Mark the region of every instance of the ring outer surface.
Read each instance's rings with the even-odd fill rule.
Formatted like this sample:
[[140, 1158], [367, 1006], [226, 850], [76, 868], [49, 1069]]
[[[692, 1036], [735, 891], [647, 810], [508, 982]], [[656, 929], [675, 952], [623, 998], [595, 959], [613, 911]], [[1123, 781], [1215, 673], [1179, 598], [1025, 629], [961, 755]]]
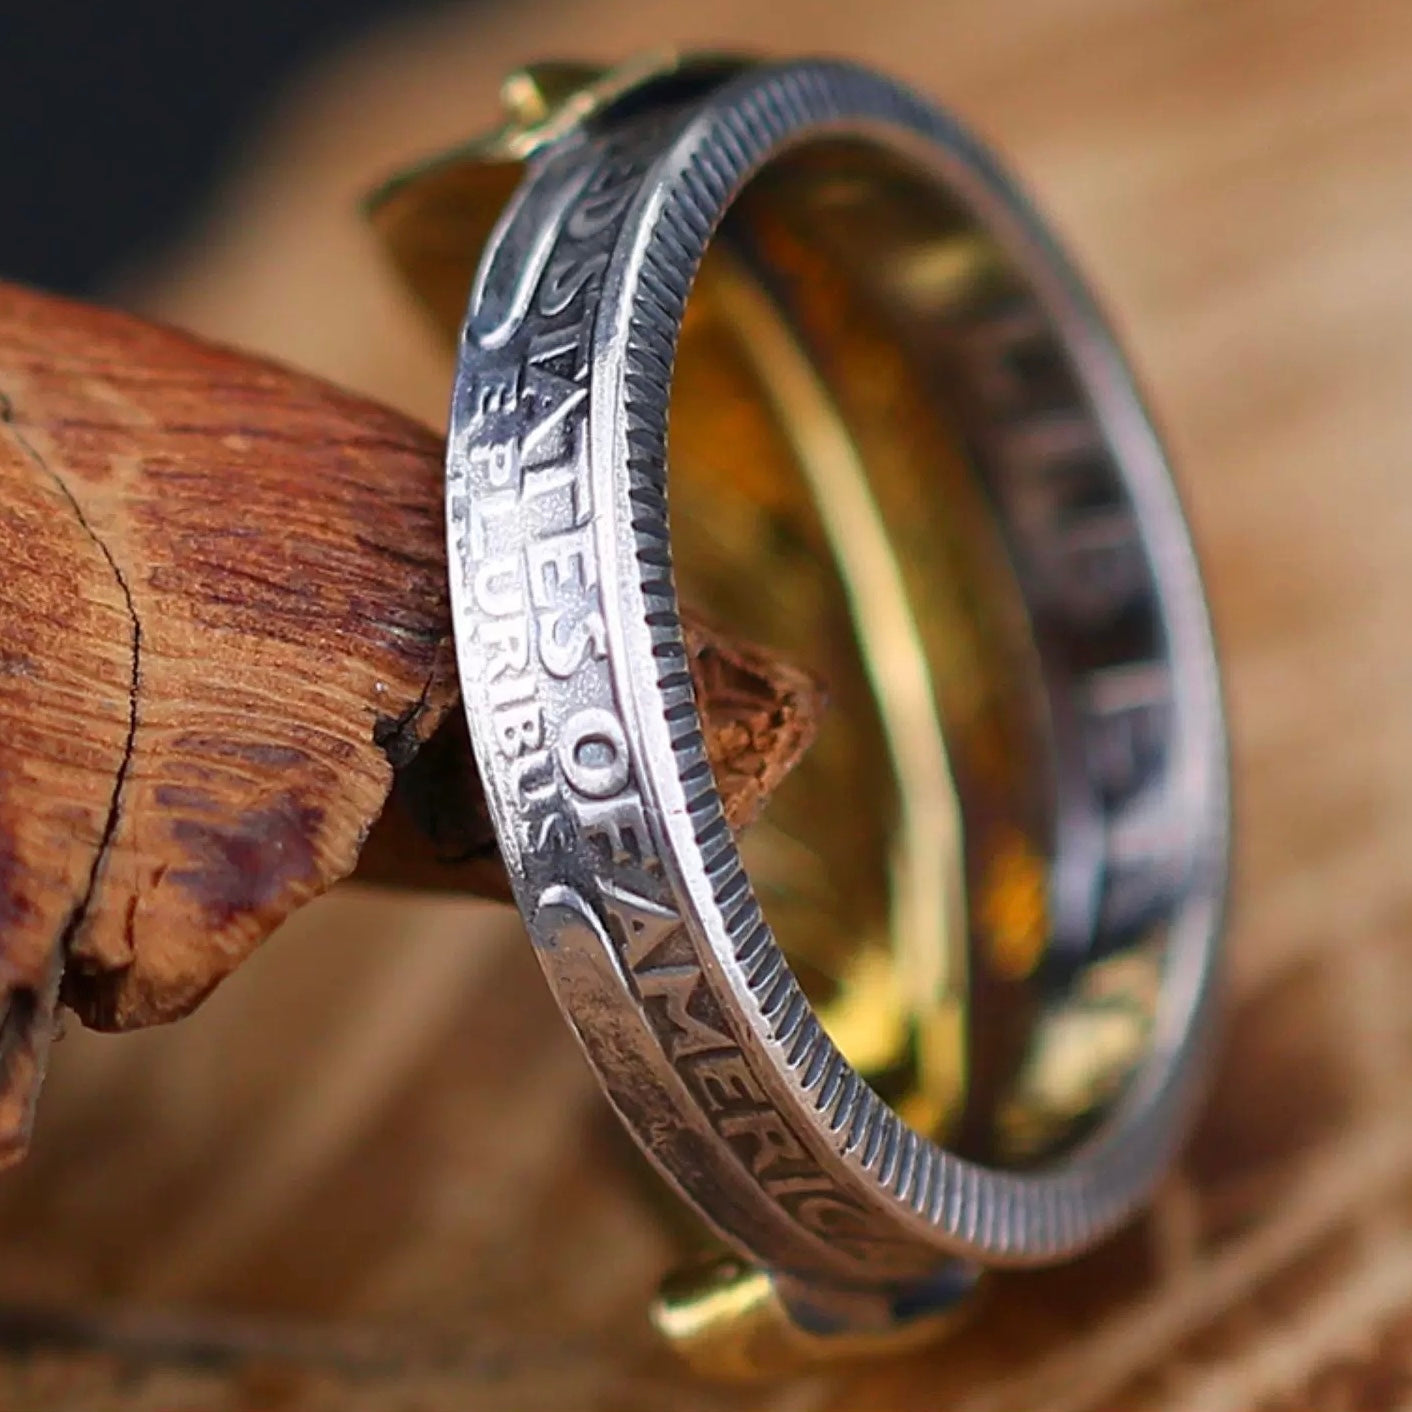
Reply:
[[[966, 130], [900, 85], [844, 62], [804, 61], [752, 68], [680, 103], [667, 94], [615, 114], [536, 159], [483, 257], [461, 347], [448, 446], [447, 497], [453, 616], [467, 717], [511, 883], [547, 977], [615, 1109], [665, 1177], [729, 1243], [757, 1262], [801, 1278], [856, 1286], [922, 1279], [952, 1257], [985, 1264], [1044, 1264], [1080, 1251], [1132, 1213], [1170, 1162], [1201, 1079], [1214, 992], [1227, 869], [1228, 783], [1218, 677], [1197, 567], [1165, 461], [1124, 362], [1086, 291], [1025, 201]], [[1008, 1173], [963, 1160], [910, 1129], [858, 1076], [824, 1033], [771, 934], [745, 875], [711, 776], [681, 637], [667, 528], [666, 433], [672, 358], [694, 270], [732, 197], [765, 162], [798, 143], [826, 135], [864, 136], [913, 158], [967, 205], [1024, 270], [1076, 367], [1092, 410], [1120, 462], [1158, 592], [1176, 700], [1172, 772], [1195, 847], [1186, 897], [1170, 927], [1169, 956], [1151, 1056], [1098, 1134], [1048, 1168]]]

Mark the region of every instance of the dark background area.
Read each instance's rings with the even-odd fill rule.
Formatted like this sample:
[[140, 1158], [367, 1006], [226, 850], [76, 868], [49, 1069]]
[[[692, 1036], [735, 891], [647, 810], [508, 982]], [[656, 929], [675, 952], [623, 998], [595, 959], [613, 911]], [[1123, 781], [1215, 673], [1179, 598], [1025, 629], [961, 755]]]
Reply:
[[248, 0], [240, 5], [210, 0], [130, 0], [87, 4], [49, 0], [0, 0], [0, 169], [4, 172], [5, 198], [0, 204], [0, 276], [70, 293], [89, 294], [176, 235], [207, 194], [261, 112], [301, 65], [380, 18], [430, 8], [434, 0]]

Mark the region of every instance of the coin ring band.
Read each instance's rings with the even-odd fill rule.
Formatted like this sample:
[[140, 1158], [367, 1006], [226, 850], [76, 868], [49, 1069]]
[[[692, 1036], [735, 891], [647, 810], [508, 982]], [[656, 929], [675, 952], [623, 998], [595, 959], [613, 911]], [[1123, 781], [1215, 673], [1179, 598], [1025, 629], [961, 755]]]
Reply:
[[[1226, 761], [1217, 675], [1198, 573], [1164, 458], [1122, 358], [1083, 286], [1027, 204], [987, 154], [954, 120], [895, 83], [847, 63], [809, 61], [749, 68], [710, 84], [646, 94], [535, 158], [482, 258], [461, 347], [449, 438], [447, 486], [453, 617], [467, 717], [513, 891], [555, 994], [616, 1111], [667, 1180], [734, 1247], [774, 1271], [837, 1285], [906, 1284], [956, 1259], [988, 1265], [1049, 1263], [1083, 1249], [1133, 1211], [1170, 1163], [1203, 1069], [1226, 871]], [[765, 164], [803, 143], [854, 136], [904, 160], [945, 191], [1013, 261], [1063, 354], [1137, 525], [1171, 693], [1166, 782], [1184, 847], [1182, 900], [1171, 919], [1155, 1038], [1142, 1068], [1097, 1133], [1050, 1165], [1012, 1173], [965, 1161], [908, 1127], [859, 1077], [829, 1039], [770, 932], [742, 865], [708, 765], [678, 614], [667, 526], [667, 415], [673, 354], [694, 272], [732, 198]], [[539, 376], [566, 349], [577, 371]]]

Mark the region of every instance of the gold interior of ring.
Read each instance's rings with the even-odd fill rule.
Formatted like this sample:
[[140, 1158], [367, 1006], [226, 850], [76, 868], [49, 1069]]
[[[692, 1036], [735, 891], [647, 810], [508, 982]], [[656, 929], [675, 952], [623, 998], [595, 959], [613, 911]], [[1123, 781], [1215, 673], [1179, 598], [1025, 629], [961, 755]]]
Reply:
[[1087, 967], [1061, 997], [1046, 994], [1041, 978], [1049, 930], [1049, 870], [1054, 851], [1054, 759], [1041, 672], [1018, 580], [977, 471], [897, 335], [898, 310], [959, 313], [1016, 282], [1001, 253], [911, 171], [860, 142], [826, 141], [797, 150], [766, 168], [737, 201], [707, 256], [687, 308], [672, 389], [669, 478], [675, 575], [683, 598], [706, 606], [728, 627], [813, 668], [829, 686], [830, 706], [817, 744], [740, 842], [748, 871], [776, 935], [836, 1043], [911, 1124], [976, 1159], [1020, 1165], [1050, 1156], [1104, 1111], [1146, 1052], [1159, 975], [1160, 943]]

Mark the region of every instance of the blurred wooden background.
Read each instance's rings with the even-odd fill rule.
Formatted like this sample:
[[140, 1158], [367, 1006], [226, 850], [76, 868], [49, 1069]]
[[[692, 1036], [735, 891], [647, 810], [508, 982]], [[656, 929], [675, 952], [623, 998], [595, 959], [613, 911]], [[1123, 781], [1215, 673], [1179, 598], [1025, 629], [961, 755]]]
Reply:
[[[0, 1303], [65, 1311], [78, 1343], [106, 1340], [112, 1352], [0, 1354], [0, 1406], [8, 1409], [442, 1409], [464, 1412], [928, 1412], [1097, 1412], [1101, 1409], [1389, 1409], [1412, 1405], [1412, 495], [1412, 10], [1403, 0], [774, 0], [721, 0], [690, 7], [639, 0], [524, 0], [382, 33], [326, 66], [273, 115], [204, 234], [177, 267], [135, 272], [125, 297], [185, 325], [291, 361], [440, 421], [447, 370], [354, 215], [358, 193], [399, 162], [467, 134], [492, 115], [499, 74], [529, 56], [613, 57], [666, 42], [839, 52], [888, 67], [955, 107], [1004, 151], [1085, 264], [1124, 334], [1169, 436], [1206, 566], [1227, 669], [1240, 798], [1229, 1039], [1206, 1120], [1150, 1217], [1070, 1270], [1005, 1279], [969, 1334], [924, 1356], [767, 1390], [725, 1391], [694, 1384], [654, 1347], [642, 1311], [669, 1249], [510, 915], [473, 905], [338, 894], [306, 910], [195, 1017], [170, 1030], [114, 1039], [72, 1032], [59, 1048], [31, 1162], [0, 1181]], [[210, 1321], [213, 1343], [248, 1352], [195, 1366], [167, 1356], [173, 1310]], [[0, 1346], [24, 1343], [24, 1321], [0, 1311]]]

